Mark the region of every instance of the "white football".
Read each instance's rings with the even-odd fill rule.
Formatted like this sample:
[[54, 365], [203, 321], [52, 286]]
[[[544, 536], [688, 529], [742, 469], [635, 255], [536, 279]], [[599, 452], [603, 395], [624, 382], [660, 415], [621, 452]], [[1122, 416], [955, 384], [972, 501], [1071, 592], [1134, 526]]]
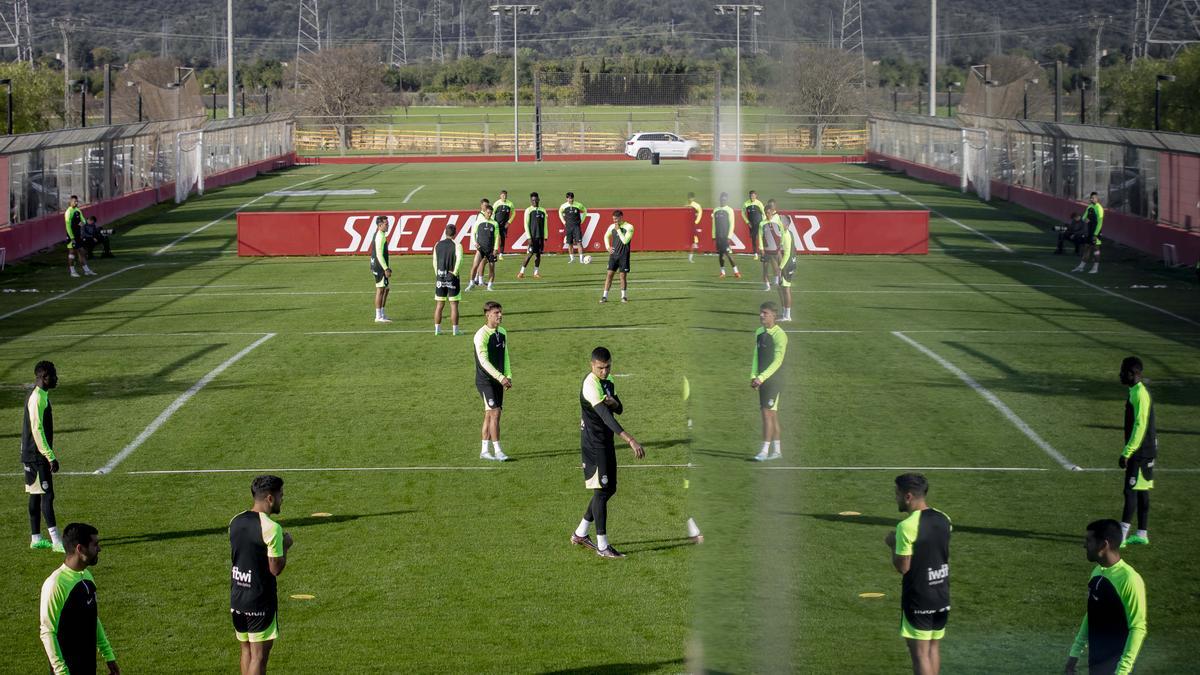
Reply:
[[582, 261], [585, 264], [590, 264], [590, 263], [592, 259], [590, 255], [587, 255], [583, 256]]

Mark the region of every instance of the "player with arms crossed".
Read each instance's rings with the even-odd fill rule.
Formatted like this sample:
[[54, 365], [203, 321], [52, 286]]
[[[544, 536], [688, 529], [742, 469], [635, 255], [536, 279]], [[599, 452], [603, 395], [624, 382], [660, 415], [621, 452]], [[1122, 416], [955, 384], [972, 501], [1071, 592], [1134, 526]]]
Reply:
[[79, 202], [77, 195], [70, 195], [69, 205], [64, 215], [65, 219], [65, 226], [68, 237], [67, 245], [68, 253], [69, 272], [71, 277], [80, 277], [75, 268], [75, 260], [77, 256], [81, 263], [84, 275], [89, 276], [97, 275], [89, 268], [87, 260], [87, 254], [80, 244], [84, 219], [82, 212], [78, 206]]
[[757, 246], [758, 235], [760, 226], [764, 218], [765, 211], [763, 203], [758, 198], [758, 194], [754, 189], [749, 192], [749, 198], [743, 203], [743, 215], [749, 227], [751, 240], [755, 259], [759, 258]]
[[606, 303], [614, 274], [619, 271], [621, 284], [621, 303], [627, 303], [627, 276], [630, 270], [631, 244], [634, 232], [634, 225], [623, 220], [623, 213], [620, 209], [612, 213], [613, 222], [606, 231], [604, 236], [605, 246], [610, 253], [604, 286], [600, 303]]
[[[581, 451], [585, 487], [594, 492], [581, 521], [571, 538], [571, 544], [595, 549], [598, 555], [605, 558], [621, 558], [625, 556], [609, 544], [606, 532], [608, 502], [617, 490], [617, 466], [614, 437], [618, 435], [630, 445], [636, 459], [645, 457], [644, 447], [620, 425], [615, 416], [623, 413], [623, 405], [615, 393], [615, 386], [611, 377], [612, 355], [606, 347], [595, 347], [590, 356], [590, 371], [583, 381], [580, 395], [581, 417]], [[597, 539], [595, 544], [588, 536], [588, 531], [594, 522]]]
[[279, 637], [278, 618], [277, 578], [284, 570], [293, 539], [271, 516], [280, 513], [283, 497], [283, 479], [272, 475], [261, 475], [252, 480], [251, 491], [253, 499], [252, 509], [238, 514], [228, 523], [231, 552], [231, 578], [230, 607], [235, 634], [240, 646], [240, 666], [242, 675], [265, 675], [273, 642]]
[[[34, 386], [25, 403], [21, 434], [21, 460], [24, 471], [25, 490], [28, 495], [28, 509], [31, 532], [30, 549], [52, 548], [56, 552], [64, 552], [64, 544], [56, 525], [56, 517], [53, 504], [55, 495], [52, 474], [59, 471], [59, 463], [53, 448], [53, 420], [52, 407], [49, 400], [49, 390], [56, 388], [58, 380], [55, 364], [48, 361], [40, 361], [34, 367], [35, 381]], [[43, 516], [50, 535], [50, 542], [42, 537], [40, 520]]]
[[[505, 461], [509, 458], [500, 447], [500, 421], [505, 391], [512, 388], [512, 372], [506, 330], [500, 326], [502, 319], [502, 307], [498, 302], [488, 301], [484, 305], [485, 324], [474, 335], [474, 350], [476, 366], [476, 387], [484, 401], [484, 416], [482, 428], [482, 444], [480, 459]], [[495, 453], [489, 451], [489, 440]]]
[[375, 280], [375, 323], [392, 323], [384, 311], [389, 293], [390, 278], [393, 273], [389, 262], [388, 237], [389, 222], [387, 217], [382, 215], [375, 218], [376, 232], [370, 252], [370, 268]]
[[1079, 263], [1071, 272], [1083, 272], [1090, 257], [1093, 262], [1093, 268], [1088, 272], [1094, 274], [1099, 272], [1099, 264], [1101, 243], [1100, 234], [1102, 230], [1104, 217], [1104, 209], [1099, 202], [1097, 192], [1090, 192], [1089, 203], [1083, 216], [1088, 228], [1088, 238]]
[[583, 262], [583, 247], [582, 224], [587, 214], [586, 206], [576, 200], [573, 192], [566, 192], [566, 201], [558, 208], [560, 219], [564, 226], [564, 240], [568, 253], [568, 263], [573, 262], [573, 254], [577, 249], [581, 262]]
[[508, 194], [507, 190], [501, 190], [499, 194], [499, 199], [493, 203], [493, 212], [494, 218], [497, 224], [497, 241], [496, 250], [498, 259], [503, 259], [504, 250], [506, 242], [508, 226], [511, 220], [513, 212], [513, 204], [508, 198]]
[[517, 275], [517, 279], [524, 279], [525, 271], [532, 258], [534, 262], [533, 278], [541, 278], [539, 268], [548, 232], [548, 220], [546, 210], [539, 205], [540, 198], [537, 192], [531, 192], [530, 197], [531, 205], [524, 210], [524, 229], [528, 242], [529, 252]]
[[444, 306], [449, 301], [451, 309], [452, 335], [459, 335], [459, 303], [461, 296], [461, 284], [458, 273], [463, 254], [461, 244], [455, 239], [456, 225], [451, 223], [446, 226], [444, 236], [435, 244], [432, 257], [435, 274], [435, 308], [434, 313], [435, 335], [440, 335]]
[[928, 482], [922, 474], [908, 473], [895, 477], [895, 499], [899, 511], [909, 514], [885, 538], [885, 543], [892, 552], [892, 564], [902, 576], [901, 615], [901, 636], [906, 639], [915, 675], [937, 675], [940, 671], [940, 642], [944, 636], [950, 609], [950, 581], [949, 550], [952, 525], [947, 515], [926, 504]]
[[726, 278], [725, 260], [728, 259], [735, 277], [740, 279], [742, 275], [739, 271], [730, 248], [730, 238], [733, 232], [735, 218], [733, 209], [728, 206], [728, 193], [722, 192], [719, 197], [719, 206], [713, 209], [711, 217], [712, 221], [712, 237], [714, 241], [720, 267], [720, 278]]
[[782, 367], [787, 347], [787, 335], [776, 322], [779, 309], [775, 303], [767, 301], [760, 305], [760, 321], [762, 325], [755, 332], [755, 349], [752, 360], [751, 387], [758, 391], [762, 418], [763, 440], [762, 450], [753, 458], [758, 462], [781, 458], [781, 430], [778, 418], [779, 400], [783, 385]]

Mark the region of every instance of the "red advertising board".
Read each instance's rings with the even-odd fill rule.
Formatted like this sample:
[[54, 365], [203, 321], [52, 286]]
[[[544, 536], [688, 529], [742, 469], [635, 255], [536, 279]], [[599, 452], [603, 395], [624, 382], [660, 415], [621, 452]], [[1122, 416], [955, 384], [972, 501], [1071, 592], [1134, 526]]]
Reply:
[[[470, 236], [478, 214], [471, 211], [334, 211], [328, 212], [239, 212], [237, 216], [239, 256], [361, 255], [367, 253], [376, 231], [375, 217], [383, 215], [389, 220], [389, 251], [394, 254], [429, 254], [449, 223], [456, 225], [456, 237], [466, 250], [471, 250]], [[928, 252], [928, 211], [780, 211], [790, 220], [797, 252], [805, 254], [924, 254]], [[633, 251], [686, 251], [692, 248], [693, 235], [699, 237], [699, 250], [706, 253], [715, 250], [711, 232], [711, 211], [706, 209], [698, 227], [689, 208], [624, 208], [624, 219], [635, 225]], [[589, 210], [583, 224], [584, 247], [590, 252], [603, 252], [603, 235], [613, 219], [613, 209]], [[505, 251], [526, 251], [529, 243], [522, 226], [522, 212], [516, 212], [516, 225], [508, 227]], [[547, 253], [564, 249], [564, 227], [556, 212], [550, 211]], [[739, 214], [731, 240], [734, 252], [751, 251], [749, 226]]]

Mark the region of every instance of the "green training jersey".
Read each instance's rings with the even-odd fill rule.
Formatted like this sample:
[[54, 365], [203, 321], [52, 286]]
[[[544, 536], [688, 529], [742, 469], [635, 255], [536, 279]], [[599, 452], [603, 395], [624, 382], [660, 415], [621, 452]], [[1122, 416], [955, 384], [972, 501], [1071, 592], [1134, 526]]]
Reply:
[[743, 213], [747, 222], [751, 227], [756, 228], [763, 221], [765, 210], [762, 202], [757, 199], [747, 199], [743, 205]]
[[1129, 458], [1135, 456], [1141, 459], [1154, 459], [1157, 455], [1157, 440], [1153, 404], [1149, 391], [1141, 381], [1129, 388], [1129, 395], [1125, 405], [1124, 431], [1126, 443], [1122, 453], [1123, 457]]
[[54, 675], [64, 675], [71, 673], [95, 673], [97, 652], [107, 662], [115, 661], [116, 657], [98, 616], [96, 588], [93, 576], [87, 569], [76, 571], [63, 564], [46, 579], [41, 588], [40, 607], [40, 636]]
[[788, 340], [785, 332], [780, 325], [776, 324], [769, 329], [760, 326], [755, 333], [756, 345], [752, 361], [752, 369], [751, 378], [766, 381], [778, 372], [783, 363]]
[[47, 390], [35, 386], [27, 399], [23, 414], [21, 438], [21, 462], [26, 464], [33, 463], [40, 457], [49, 463], [57, 458], [53, 450], [53, 416]]
[[374, 239], [370, 254], [370, 266], [373, 271], [376, 270], [381, 271], [390, 269], [387, 235], [383, 232], [377, 230]]
[[232, 610], [250, 614], [274, 613], [277, 609], [277, 579], [270, 569], [269, 559], [285, 557], [283, 527], [264, 512], [246, 511], [234, 517], [229, 524], [229, 535], [231, 550], [231, 577], [230, 606]]
[[533, 240], [546, 240], [548, 231], [547, 218], [547, 213], [545, 209], [541, 207], [530, 206], [525, 210], [524, 221], [525, 234], [528, 239]]
[[1079, 658], [1087, 647], [1089, 672], [1125, 675], [1131, 672], [1147, 632], [1147, 610], [1145, 586], [1142, 577], [1123, 559], [1109, 567], [1096, 566], [1089, 581], [1087, 610], [1070, 652], [1071, 656]]
[[1099, 237], [1103, 226], [1104, 214], [1104, 208], [1098, 203], [1088, 205], [1085, 211], [1084, 220], [1090, 225], [1090, 236], [1094, 238]]
[[476, 382], [482, 384], [487, 384], [491, 380], [500, 381], [505, 378], [512, 378], [511, 363], [506, 330], [499, 326], [493, 329], [485, 325], [476, 332], [473, 342], [476, 365]]
[[447, 275], [457, 275], [463, 254], [461, 244], [453, 238], [444, 237], [435, 245], [432, 257], [436, 277], [440, 278]]
[[728, 239], [733, 232], [734, 222], [734, 212], [731, 207], [724, 205], [713, 209], [712, 214], [712, 239]]
[[69, 239], [73, 240], [79, 238], [83, 221], [82, 211], [76, 207], [68, 207], [64, 215], [65, 221], [65, 228]]
[[506, 228], [511, 219], [514, 207], [512, 201], [505, 199], [494, 201], [493, 208], [493, 216], [499, 228]]
[[612, 224], [605, 232], [604, 239], [606, 249], [610, 251], [612, 256], [618, 258], [627, 255], [630, 251], [630, 246], [634, 232], [634, 226], [630, 223], [621, 220], [621, 222]]
[[565, 202], [559, 207], [559, 212], [560, 218], [565, 226], [570, 227], [580, 227], [587, 212], [586, 207], [579, 201]]

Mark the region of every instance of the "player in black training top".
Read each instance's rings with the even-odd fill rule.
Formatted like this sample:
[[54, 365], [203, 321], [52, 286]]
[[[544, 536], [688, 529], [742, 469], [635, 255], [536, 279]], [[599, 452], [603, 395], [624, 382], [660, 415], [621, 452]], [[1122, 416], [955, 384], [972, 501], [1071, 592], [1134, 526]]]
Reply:
[[109, 675], [119, 675], [120, 671], [116, 658], [98, 614], [98, 605], [95, 580], [88, 568], [97, 564], [101, 549], [96, 528], [85, 523], [69, 523], [63, 531], [66, 554], [64, 564], [54, 571], [42, 585], [40, 603], [40, 636], [50, 664], [52, 675], [96, 673], [96, 658], [98, 652], [106, 663]]
[[[623, 406], [615, 393], [615, 386], [610, 376], [612, 357], [608, 349], [599, 346], [591, 352], [590, 371], [583, 381], [579, 398], [581, 409], [581, 455], [586, 488], [593, 490], [593, 494], [583, 518], [571, 538], [571, 543], [595, 549], [600, 556], [606, 558], [625, 557], [609, 544], [606, 532], [607, 502], [615, 494], [617, 487], [617, 465], [613, 435], [618, 435], [629, 444], [636, 458], [641, 459], [645, 454], [643, 447], [617, 421], [615, 415], [623, 413]], [[598, 541], [593, 544], [587, 532], [594, 521]]]
[[531, 192], [530, 197], [531, 204], [524, 212], [524, 230], [528, 241], [529, 251], [517, 275], [517, 279], [523, 279], [531, 258], [534, 262], [533, 278], [540, 278], [540, 263], [548, 233], [548, 221], [546, 209], [540, 206], [540, 200], [538, 192]]
[[[1120, 382], [1129, 388], [1125, 408], [1124, 425], [1125, 445], [1118, 461], [1120, 468], [1125, 469], [1124, 486], [1124, 505], [1121, 523], [1123, 541], [1120, 548], [1132, 545], [1148, 545], [1148, 513], [1150, 506], [1150, 491], [1154, 485], [1154, 468], [1157, 456], [1157, 436], [1152, 398], [1143, 381], [1143, 363], [1137, 356], [1131, 356], [1124, 359], [1121, 365]], [[1128, 536], [1136, 504], [1138, 529], [1134, 536]]]
[[[34, 366], [35, 384], [25, 403], [21, 435], [21, 460], [24, 470], [25, 491], [28, 495], [28, 507], [31, 536], [30, 548], [35, 549], [53, 548], [54, 552], [65, 552], [62, 540], [56, 525], [56, 517], [53, 505], [55, 495], [52, 474], [59, 470], [59, 463], [53, 448], [53, 416], [48, 391], [57, 387], [58, 379], [55, 365], [48, 361], [40, 361]], [[42, 538], [40, 520], [43, 516], [50, 535], [50, 542]]]
[[940, 671], [940, 642], [944, 635], [950, 608], [950, 581], [949, 548], [952, 526], [949, 518], [943, 513], [928, 506], [926, 502], [928, 484], [923, 474], [909, 473], [895, 477], [895, 498], [899, 511], [910, 514], [884, 539], [892, 554], [892, 562], [897, 571], [902, 574], [901, 617], [901, 635], [906, 639], [915, 675], [937, 675]]
[[291, 535], [284, 532], [282, 526], [269, 516], [279, 514], [283, 498], [283, 479], [272, 475], [261, 475], [252, 480], [251, 491], [254, 501], [252, 509], [238, 514], [229, 523], [231, 554], [231, 581], [230, 604], [235, 635], [240, 644], [241, 675], [265, 675], [273, 641], [279, 637], [277, 586], [276, 577], [283, 573], [287, 560], [287, 553], [293, 543]]
[[492, 204], [493, 208], [493, 217], [497, 224], [497, 230], [498, 232], [496, 250], [498, 259], [503, 259], [506, 242], [508, 225], [511, 221], [514, 209], [513, 204], [508, 198], [508, 194], [507, 190], [501, 190], [499, 194], [499, 199]]
[[[512, 388], [512, 374], [507, 331], [500, 325], [504, 315], [500, 303], [489, 301], [483, 305], [485, 323], [476, 333], [473, 339], [473, 346], [476, 368], [476, 387], [484, 402], [484, 415], [482, 429], [482, 445], [480, 459], [506, 461], [509, 457], [501, 450], [500, 437], [500, 422], [505, 391]], [[489, 441], [494, 451], [489, 452]]]
[[568, 252], [568, 263], [573, 262], [576, 249], [582, 263], [584, 254], [583, 245], [582, 223], [587, 214], [587, 209], [583, 204], [575, 200], [574, 192], [566, 192], [566, 201], [558, 208], [560, 219], [564, 226], [564, 245]]

